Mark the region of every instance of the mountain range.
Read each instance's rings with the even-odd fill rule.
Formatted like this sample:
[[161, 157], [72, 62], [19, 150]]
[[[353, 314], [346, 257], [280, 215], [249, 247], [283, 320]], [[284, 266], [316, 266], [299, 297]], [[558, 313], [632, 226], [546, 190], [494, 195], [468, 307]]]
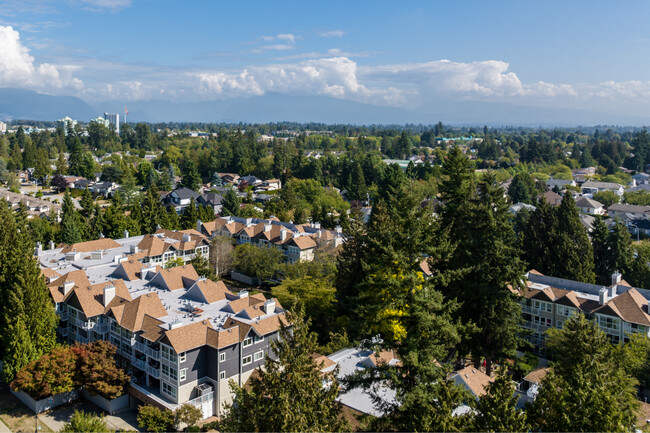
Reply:
[[116, 101], [95, 102], [91, 105], [78, 97], [46, 95], [27, 90], [5, 88], [0, 90], [0, 119], [55, 120], [67, 116], [83, 121], [88, 121], [104, 112], [123, 113], [124, 105], [129, 109], [128, 122], [144, 121], [149, 122], [183, 121], [194, 122], [259, 123], [285, 121], [355, 124], [399, 124], [414, 123], [431, 124], [441, 121], [446, 124], [505, 126], [583, 126], [600, 124], [639, 125], [650, 124], [650, 119], [641, 117], [621, 116], [585, 110], [555, 109], [492, 102], [464, 101], [440, 99], [426, 101], [420, 107], [404, 108], [386, 107], [322, 96], [302, 96], [273, 93], [245, 98], [190, 102], [175, 102], [163, 100], [139, 101], [132, 102]]

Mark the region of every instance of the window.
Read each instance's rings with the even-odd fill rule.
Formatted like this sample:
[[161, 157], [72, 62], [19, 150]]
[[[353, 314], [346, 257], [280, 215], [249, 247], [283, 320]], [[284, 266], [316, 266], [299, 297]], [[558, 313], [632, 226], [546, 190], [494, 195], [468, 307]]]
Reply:
[[546, 318], [537, 316], [533, 316], [533, 323], [537, 325], [543, 326], [550, 327], [552, 326], [552, 322], [550, 318]]
[[533, 304], [534, 308], [539, 308], [541, 312], [552, 312], [552, 304], [547, 302], [535, 300]]
[[219, 374], [219, 379], [223, 381], [224, 380], [226, 379], [226, 373], [225, 371], [221, 371]]
[[598, 322], [600, 327], [606, 330], [612, 330], [617, 331], [620, 329], [619, 326], [619, 319], [607, 316], [599, 316]]
[[226, 359], [226, 353], [220, 353], [220, 362], [224, 362]]
[[165, 394], [175, 400], [177, 397], [177, 391], [176, 387], [169, 384], [163, 381], [162, 382], [162, 393]]
[[259, 361], [257, 360], [263, 359], [264, 355], [264, 353], [263, 351], [259, 351], [254, 354], [254, 361]]
[[254, 343], [258, 343], [264, 341], [264, 337], [259, 336], [255, 335], [253, 338]]
[[575, 315], [577, 313], [577, 309], [572, 307], [557, 305], [556, 310], [558, 315], [567, 317]]
[[185, 369], [181, 369], [179, 373], [179, 381], [184, 381], [186, 379], [187, 373], [187, 368], [183, 368]]
[[251, 363], [252, 361], [252, 355], [248, 355], [242, 359], [242, 365], [247, 365]]
[[176, 369], [165, 364], [162, 364], [162, 374], [166, 376], [175, 381], [178, 379], [177, 371]]
[[166, 346], [162, 345], [161, 346], [161, 354], [162, 358], [167, 360], [173, 363], [177, 363], [177, 357], [174, 351], [170, 348]]
[[186, 353], [184, 352], [180, 354], [179, 355], [179, 363], [185, 362], [186, 360]]
[[252, 345], [253, 343], [253, 341], [251, 337], [247, 337], [247, 338], [243, 340], [243, 347], [248, 347]]

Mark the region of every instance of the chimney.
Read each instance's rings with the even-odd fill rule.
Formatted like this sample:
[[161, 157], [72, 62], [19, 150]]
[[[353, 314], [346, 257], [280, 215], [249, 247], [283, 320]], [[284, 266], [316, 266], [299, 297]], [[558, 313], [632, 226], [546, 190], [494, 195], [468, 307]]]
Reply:
[[196, 228], [197, 232], [201, 233], [201, 228], [203, 224], [201, 220], [199, 219], [198, 219], [196, 224]]
[[55, 244], [53, 240], [50, 240], [49, 243], [49, 249], [51, 250], [55, 248]]
[[264, 304], [264, 310], [265, 314], [273, 314], [275, 311], [275, 306], [276, 304], [274, 299], [269, 299], [271, 300], [267, 300]]
[[42, 245], [40, 241], [39, 240], [36, 244], [36, 250], [35, 252], [37, 256], [41, 254], [42, 250]]
[[108, 286], [103, 288], [103, 305], [106, 307], [112, 300], [115, 296], [116, 290], [114, 286]]
[[313, 224], [312, 222], [312, 227], [316, 229], [320, 230], [321, 226], [320, 222], [314, 222]]
[[191, 239], [189, 234], [183, 234], [182, 237], [182, 241], [185, 242], [190, 242], [190, 238]]
[[599, 303], [601, 306], [605, 304], [608, 300], [608, 290], [604, 287], [599, 290]]
[[248, 291], [244, 290], [241, 290], [238, 294], [239, 299], [245, 298], [248, 297]]
[[63, 292], [64, 296], [67, 295], [74, 286], [75, 283], [72, 281], [66, 281], [63, 286]]
[[335, 233], [336, 231], [337, 235], [341, 235], [342, 233], [342, 227], [339, 225], [338, 224], [335, 228]]
[[611, 277], [612, 282], [612, 286], [614, 286], [621, 282], [622, 278], [622, 274], [617, 271], [614, 272]]
[[271, 224], [264, 224], [264, 232], [269, 232], [271, 230], [272, 226]]
[[130, 250], [131, 254], [137, 254], [139, 251], [139, 249], [137, 245], [130, 245]]
[[282, 241], [285, 241], [287, 237], [287, 232], [286, 228], [283, 227], [280, 232], [280, 237]]
[[105, 237], [103, 233], [100, 233], [99, 238], [102, 239]]
[[129, 234], [128, 230], [125, 230], [124, 233], [124, 238], [129, 238]]

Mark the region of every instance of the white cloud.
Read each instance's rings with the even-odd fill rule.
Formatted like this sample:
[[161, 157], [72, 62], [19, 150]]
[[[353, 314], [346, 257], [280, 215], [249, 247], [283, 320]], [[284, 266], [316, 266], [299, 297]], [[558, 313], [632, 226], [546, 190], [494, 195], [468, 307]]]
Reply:
[[251, 52], [256, 53], [261, 53], [265, 51], [276, 51], [291, 50], [295, 48], [295, 41], [298, 37], [296, 35], [288, 33], [279, 34], [272, 36], [266, 35], [260, 37], [260, 40], [267, 43], [276, 42], [280, 42], [274, 44], [266, 45], [262, 45], [251, 50]]
[[12, 87], [29, 88], [39, 90], [49, 90], [70, 87], [78, 90], [84, 85], [80, 80], [72, 77], [70, 68], [60, 68], [49, 63], [36, 64], [34, 58], [29, 54], [29, 50], [21, 43], [19, 33], [10, 26], [0, 26], [0, 87]]
[[319, 33], [319, 36], [324, 37], [342, 37], [346, 32], [343, 30], [338, 29], [336, 30], [327, 31]]

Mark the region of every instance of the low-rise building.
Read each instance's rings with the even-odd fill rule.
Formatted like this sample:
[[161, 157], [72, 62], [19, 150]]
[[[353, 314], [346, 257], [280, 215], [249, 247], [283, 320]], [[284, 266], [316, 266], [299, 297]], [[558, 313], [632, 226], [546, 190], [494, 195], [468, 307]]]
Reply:
[[597, 201], [587, 197], [580, 196], [575, 199], [576, 206], [582, 213], [596, 215], [602, 215], [606, 212], [603, 204]]
[[624, 192], [624, 186], [616, 183], [610, 182], [585, 181], [581, 186], [582, 194], [589, 197], [593, 197], [593, 195], [599, 192], [605, 191], [609, 191], [613, 192], [619, 196], [623, 196]]
[[650, 219], [650, 206], [645, 206], [631, 205], [616, 203], [608, 207], [607, 210], [608, 215], [612, 218], [629, 219]]
[[[263, 294], [233, 293], [221, 282], [216, 282], [200, 277], [191, 265], [165, 269], [146, 259], [158, 252], [150, 237], [139, 236], [120, 239], [103, 239], [71, 245], [63, 245], [47, 250], [37, 249], [37, 256], [60, 321], [57, 333], [61, 339], [70, 342], [110, 341], [117, 349], [117, 363], [132, 376], [129, 392], [134, 404], [145, 403], [172, 410], [184, 403], [189, 403], [201, 409], [204, 417], [220, 415], [224, 404], [233, 401], [228, 382], [233, 380], [240, 385], [245, 384], [253, 371], [264, 362], [272, 341], [277, 338], [281, 324], [286, 324], [285, 311], [276, 299], [267, 300]], [[166, 234], [158, 233], [155, 237], [166, 242]]]

